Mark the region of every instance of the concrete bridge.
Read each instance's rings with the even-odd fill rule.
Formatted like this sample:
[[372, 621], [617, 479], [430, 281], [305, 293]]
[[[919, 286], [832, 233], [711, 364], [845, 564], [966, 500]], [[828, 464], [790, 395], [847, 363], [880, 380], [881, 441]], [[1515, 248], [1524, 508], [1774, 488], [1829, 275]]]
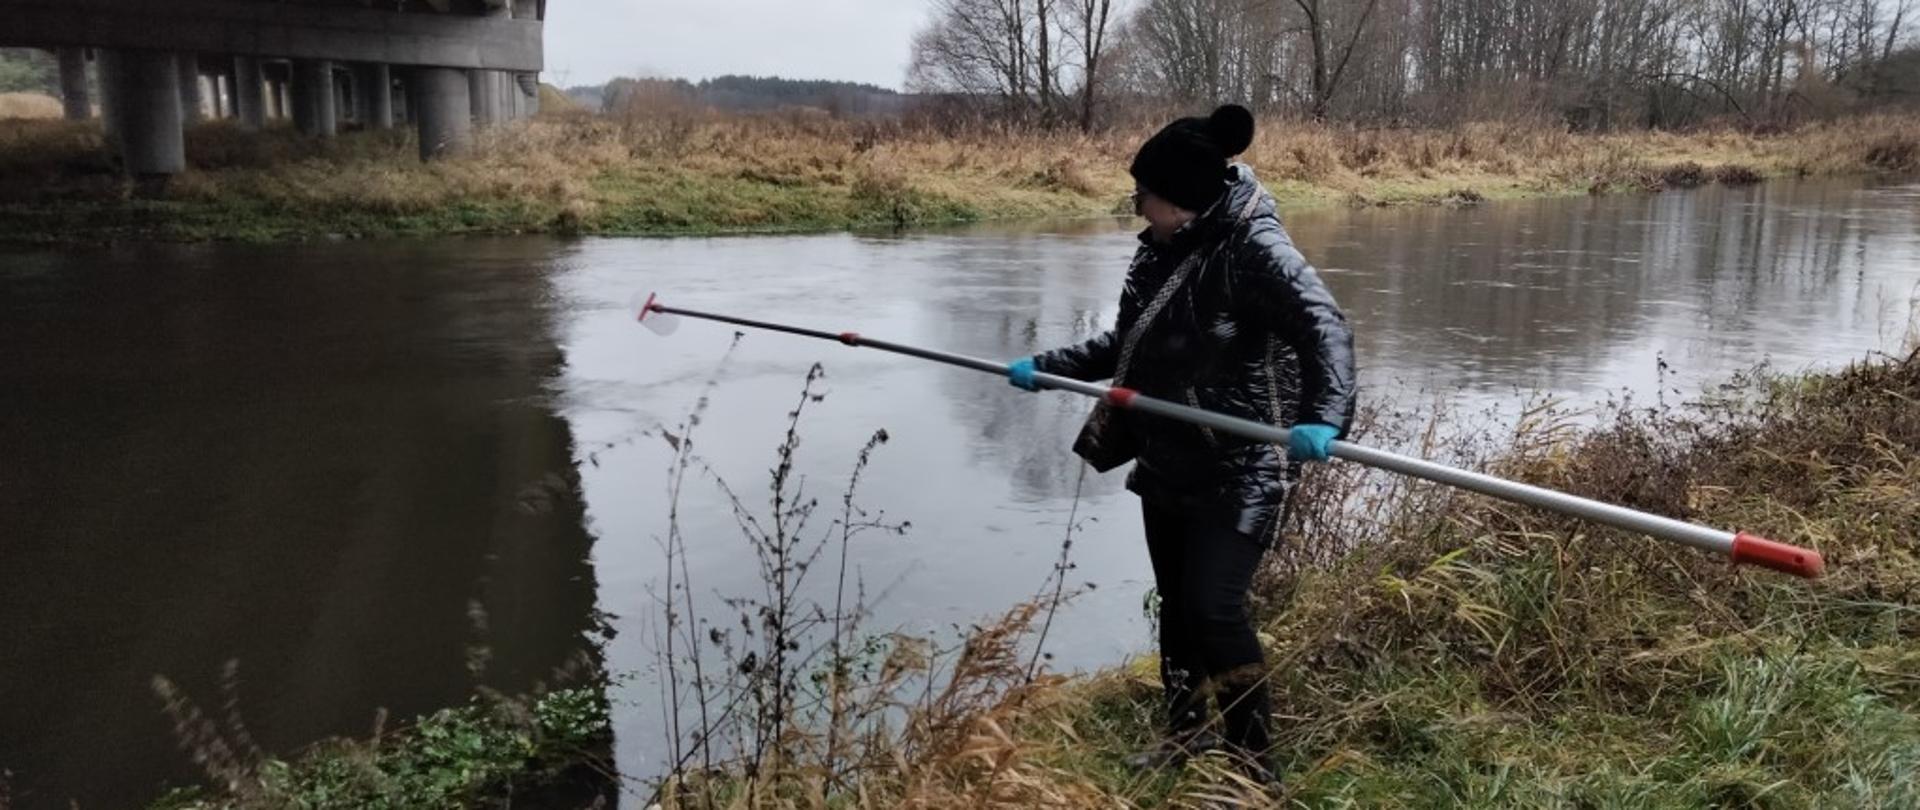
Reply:
[[[138, 179], [162, 179], [185, 168], [183, 127], [210, 116], [229, 117], [256, 130], [272, 119], [287, 118], [310, 137], [332, 137], [345, 121], [366, 128], [388, 128], [403, 120], [418, 129], [421, 158], [430, 159], [466, 145], [474, 128], [491, 126], [537, 112], [545, 0], [0, 0], [0, 46], [45, 47], [58, 53], [63, 102], [69, 118], [91, 118], [95, 83], [105, 131], [119, 145], [127, 171]], [[87, 78], [90, 62], [97, 74], [97, 84]]]

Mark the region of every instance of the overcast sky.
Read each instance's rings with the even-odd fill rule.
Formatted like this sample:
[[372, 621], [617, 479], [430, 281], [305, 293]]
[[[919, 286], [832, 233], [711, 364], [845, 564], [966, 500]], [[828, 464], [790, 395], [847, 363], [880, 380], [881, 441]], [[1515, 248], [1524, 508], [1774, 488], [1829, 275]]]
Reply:
[[727, 74], [776, 75], [790, 78], [859, 81], [897, 89], [902, 84], [912, 34], [929, 18], [925, 0], [549, 0], [546, 23], [546, 81], [566, 85], [598, 84], [618, 76], [649, 75], [698, 79]]

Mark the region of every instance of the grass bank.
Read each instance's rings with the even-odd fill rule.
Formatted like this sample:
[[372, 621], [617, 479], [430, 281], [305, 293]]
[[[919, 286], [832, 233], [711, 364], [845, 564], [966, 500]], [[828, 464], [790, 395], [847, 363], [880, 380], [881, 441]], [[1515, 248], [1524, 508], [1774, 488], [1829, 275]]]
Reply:
[[[1621, 409], [1615, 421], [1599, 429], [1574, 429], [1544, 410], [1525, 423], [1485, 466], [1522, 480], [1707, 524], [1776, 533], [1822, 550], [1830, 575], [1814, 583], [1730, 567], [1721, 559], [1595, 526], [1423, 487], [1368, 491], [1338, 477], [1310, 482], [1322, 496], [1376, 498], [1378, 519], [1354, 521], [1314, 508], [1293, 543], [1363, 543], [1334, 564], [1275, 569], [1261, 587], [1281, 758], [1289, 770], [1283, 801], [1306, 807], [1905, 807], [1920, 802], [1920, 410], [1920, 353], [1805, 377], [1748, 376], [1685, 409]], [[1120, 768], [1118, 741], [1143, 742], [1153, 721], [1148, 679], [1116, 672], [1084, 685], [1055, 707], [1039, 710], [1015, 750], [1039, 767], [1073, 772], [1094, 795], [1144, 804], [1191, 802], [1210, 793], [1265, 804], [1216, 771], [1198, 767], [1176, 777], [1142, 778]]]
[[1510, 436], [1436, 446], [1433, 432], [1391, 430], [1374, 419], [1362, 441], [1458, 458], [1506, 476], [1702, 523], [1770, 532], [1820, 549], [1830, 563], [1827, 578], [1810, 582], [1729, 566], [1720, 558], [1596, 526], [1339, 466], [1320, 468], [1302, 490], [1301, 516], [1256, 586], [1256, 603], [1276, 700], [1276, 742], [1287, 785], [1279, 794], [1261, 794], [1221, 764], [1204, 760], [1175, 773], [1135, 773], [1122, 758], [1151, 739], [1160, 712], [1151, 661], [1081, 680], [1019, 688], [972, 716], [948, 746], [860, 784], [860, 805], [1144, 807], [1900, 808], [1920, 805], [1920, 407], [1920, 352], [1805, 376], [1745, 375], [1688, 407], [1623, 406], [1600, 428], [1584, 428], [1548, 408], [1534, 410]]
[[[156, 200], [130, 200], [96, 124], [38, 120], [0, 121], [0, 241], [54, 243], [130, 240], [293, 240], [334, 237], [535, 232], [658, 235], [876, 228], [991, 219], [1091, 216], [1118, 212], [1131, 185], [1123, 167], [1148, 131], [1124, 129], [1097, 135], [985, 132], [955, 135], [894, 124], [851, 123], [804, 115], [734, 118], [671, 115], [625, 120], [574, 112], [534, 120], [487, 136], [469, 156], [422, 166], [407, 133], [348, 133], [326, 143], [305, 139], [283, 128], [254, 136], [221, 121], [198, 126], [188, 134], [189, 168]], [[1663, 189], [1713, 182], [1746, 183], [1776, 176], [1920, 171], [1920, 120], [1877, 115], [1821, 124], [1765, 136], [1730, 130], [1580, 135], [1532, 124], [1475, 124], [1447, 130], [1387, 130], [1277, 122], [1264, 126], [1246, 157], [1286, 206], [1459, 203], [1502, 198]]]
[[[921, 807], [1143, 807], [1908, 808], [1920, 803], [1920, 428], [1920, 351], [1805, 376], [1747, 373], [1689, 406], [1619, 407], [1598, 427], [1537, 407], [1509, 434], [1442, 441], [1390, 414], [1366, 418], [1360, 440], [1462, 461], [1518, 479], [1713, 525], [1749, 528], [1817, 547], [1828, 559], [1828, 577], [1810, 582], [1729, 566], [1721, 559], [1624, 533], [1340, 465], [1316, 468], [1299, 493], [1298, 518], [1256, 582], [1256, 607], [1276, 699], [1277, 750], [1287, 786], [1278, 795], [1258, 793], [1222, 764], [1204, 759], [1175, 772], [1133, 772], [1122, 759], [1152, 737], [1160, 709], [1151, 661], [1085, 677], [1034, 676], [1046, 623], [1045, 599], [1020, 606], [948, 647], [881, 634], [858, 644], [834, 622], [829, 657], [810, 608], [789, 626], [784, 601], [741, 608], [764, 633], [738, 638], [711, 627], [730, 657], [727, 672], [694, 677], [700, 726], [673, 744], [684, 767], [659, 784], [627, 787], [670, 808]], [[798, 434], [791, 431], [774, 478], [775, 510], [791, 519], [812, 512], [812, 502], [781, 500]], [[757, 540], [785, 560], [817, 558], [776, 527]], [[698, 411], [668, 437], [680, 471], [703, 469], [686, 448]], [[783, 671], [754, 656], [759, 639], [805, 663]], [[739, 723], [707, 722], [706, 706], [753, 707]], [[225, 792], [198, 806], [268, 807]], [[848, 486], [843, 526], [867, 526]], [[345, 767], [322, 759], [291, 771], [328, 774]], [[884, 440], [881, 433], [862, 452], [853, 479]], [[306, 807], [351, 806], [310, 792]], [[818, 371], [792, 417], [797, 432]], [[679, 632], [703, 638], [709, 627], [694, 622]], [[394, 794], [355, 793], [367, 805]]]

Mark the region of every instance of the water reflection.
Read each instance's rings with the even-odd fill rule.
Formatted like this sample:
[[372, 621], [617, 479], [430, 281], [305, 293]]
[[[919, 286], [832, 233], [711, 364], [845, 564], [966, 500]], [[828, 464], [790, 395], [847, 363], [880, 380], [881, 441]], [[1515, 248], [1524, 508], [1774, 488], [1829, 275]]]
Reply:
[[[921, 300], [926, 341], [964, 354], [1006, 360], [1087, 339], [1108, 327], [1117, 311], [1118, 288], [1112, 268], [1125, 266], [1133, 245], [1113, 239], [1113, 224], [1103, 222], [1104, 229], [1080, 238], [1062, 238], [1057, 234], [990, 239], [943, 239], [930, 242], [922, 259], [929, 291]], [[1001, 387], [982, 386], [979, 373], [942, 369], [938, 388], [957, 420], [975, 437], [974, 460], [1006, 468], [1014, 483], [1014, 498], [1043, 504], [1071, 498], [1080, 479], [1076, 465], [1063, 463], [1063, 448], [1077, 430], [1089, 406], [1083, 401], [1061, 396], [1032, 397]], [[1086, 481], [1085, 495], [1104, 495], [1119, 490], [1120, 476], [1095, 476]]]
[[1914, 202], [1901, 187], [1883, 190], [1828, 183], [1777, 183], [1745, 189], [1710, 188], [1691, 193], [1509, 203], [1459, 211], [1439, 209], [1305, 213], [1289, 218], [1289, 227], [1308, 254], [1329, 270], [1329, 281], [1358, 324], [1361, 355], [1370, 381], [1397, 380], [1495, 401], [1508, 396], [1515, 385], [1540, 388], [1589, 401], [1613, 388], [1651, 389], [1660, 356], [1677, 366], [1693, 386], [1769, 357], [1787, 365], [1843, 360], [1897, 339], [1915, 280], [1916, 230]]
[[[0, 595], [0, 765], [13, 771], [16, 806], [134, 807], [158, 795], [160, 780], [197, 780], [148, 684], [160, 672], [206, 704], [219, 707], [222, 662], [238, 659], [240, 709], [253, 735], [270, 750], [289, 751], [327, 733], [366, 734], [378, 706], [402, 716], [462, 702], [475, 685], [467, 667], [476, 644], [491, 652], [481, 683], [522, 690], [590, 643], [596, 594], [579, 500], [569, 485], [572, 438], [542, 389], [560, 363], [542, 266], [553, 245], [526, 240], [255, 249], [222, 247], [14, 254], [0, 261], [0, 508], [0, 542], [9, 575]], [[547, 476], [561, 476], [559, 488], [527, 489]]]

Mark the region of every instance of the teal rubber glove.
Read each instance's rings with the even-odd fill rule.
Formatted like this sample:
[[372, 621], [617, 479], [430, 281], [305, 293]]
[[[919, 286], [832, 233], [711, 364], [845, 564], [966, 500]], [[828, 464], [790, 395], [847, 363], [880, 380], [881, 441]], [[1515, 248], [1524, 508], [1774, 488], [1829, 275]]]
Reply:
[[1329, 459], [1329, 445], [1338, 436], [1338, 429], [1330, 425], [1315, 423], [1305, 423], [1293, 426], [1289, 432], [1288, 459], [1295, 461], [1325, 461]]
[[1039, 391], [1039, 385], [1035, 378], [1037, 371], [1033, 357], [1028, 357], [1012, 361], [1009, 365], [1008, 377], [1011, 385], [1029, 391]]

